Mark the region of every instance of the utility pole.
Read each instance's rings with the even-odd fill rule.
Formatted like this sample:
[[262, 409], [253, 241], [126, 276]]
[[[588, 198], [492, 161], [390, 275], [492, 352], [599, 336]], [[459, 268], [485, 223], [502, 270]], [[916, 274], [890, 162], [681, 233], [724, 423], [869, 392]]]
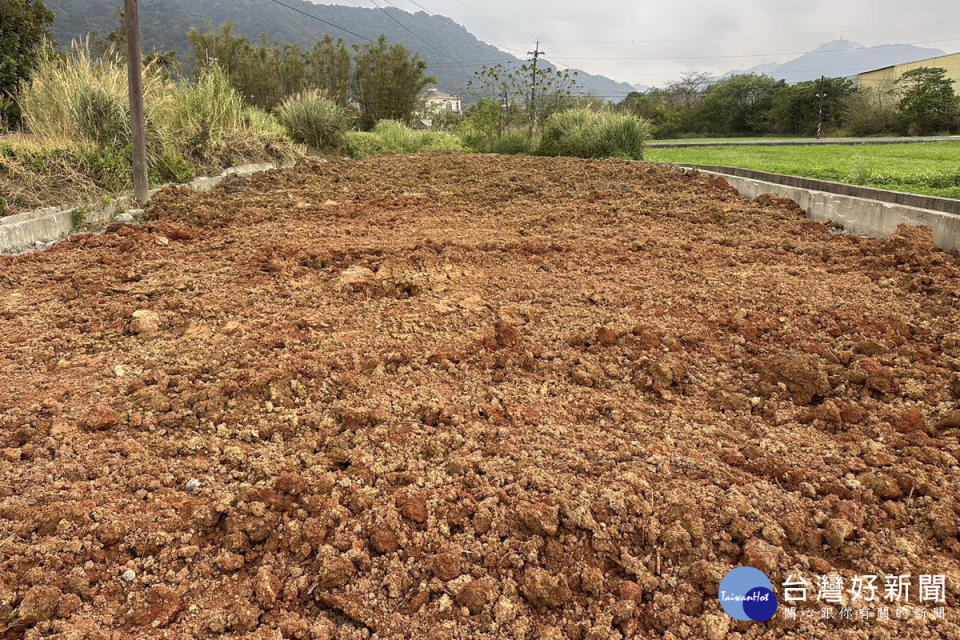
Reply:
[[534, 51], [527, 53], [533, 57], [531, 90], [530, 105], [530, 123], [529, 138], [532, 140], [536, 124], [536, 93], [538, 77], [537, 76], [537, 70], [538, 60], [541, 55], [545, 55], [545, 52], [539, 50], [539, 41], [537, 41]]
[[819, 90], [816, 96], [819, 100], [819, 119], [816, 137], [819, 140], [822, 136], [824, 120], [823, 116], [824, 114], [824, 100], [827, 96], [825, 89], [825, 76], [821, 76]]
[[148, 197], [148, 169], [145, 138], [145, 119], [143, 101], [142, 67], [137, 0], [124, 0], [124, 15], [128, 53], [127, 57], [131, 137], [133, 148], [132, 162], [133, 172], [134, 198], [141, 203], [145, 203]]

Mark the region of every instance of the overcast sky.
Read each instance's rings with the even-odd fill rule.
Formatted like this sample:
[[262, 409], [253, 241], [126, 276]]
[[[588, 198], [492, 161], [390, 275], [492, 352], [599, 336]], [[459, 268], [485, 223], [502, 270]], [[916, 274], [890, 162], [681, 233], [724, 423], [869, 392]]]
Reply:
[[[389, 0], [395, 6], [412, 12], [424, 10], [452, 18], [480, 38], [522, 57], [538, 38], [550, 61], [623, 81], [657, 86], [685, 71], [698, 70], [719, 73], [767, 62], [783, 62], [830, 40], [849, 39], [868, 46], [895, 43], [913, 44], [950, 51], [960, 51], [960, 2], [949, 0], [668, 0], [660, 2], [623, 0], [415, 0]], [[320, 3], [372, 7], [367, 0], [343, 0]]]

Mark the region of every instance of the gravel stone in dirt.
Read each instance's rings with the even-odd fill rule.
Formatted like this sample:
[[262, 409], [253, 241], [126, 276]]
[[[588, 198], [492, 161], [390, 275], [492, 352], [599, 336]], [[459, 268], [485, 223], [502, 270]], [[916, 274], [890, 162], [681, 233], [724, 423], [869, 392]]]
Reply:
[[[460, 155], [421, 155], [319, 163], [226, 181], [206, 195], [168, 188], [155, 196], [142, 226], [117, 224], [101, 235], [78, 235], [38, 253], [0, 260], [0, 637], [73, 639], [258, 637], [327, 640], [374, 638], [540, 638], [583, 640], [634, 638], [958, 638], [960, 359], [958, 259], [933, 249], [929, 230], [903, 227], [891, 239], [862, 239], [805, 218], [794, 204], [773, 196], [747, 202], [720, 180], [639, 163]], [[720, 610], [716, 588], [727, 570], [746, 563], [763, 568], [776, 586], [792, 575], [842, 574], [947, 574], [946, 620], [885, 623], [804, 617], [751, 624], [733, 621]]]

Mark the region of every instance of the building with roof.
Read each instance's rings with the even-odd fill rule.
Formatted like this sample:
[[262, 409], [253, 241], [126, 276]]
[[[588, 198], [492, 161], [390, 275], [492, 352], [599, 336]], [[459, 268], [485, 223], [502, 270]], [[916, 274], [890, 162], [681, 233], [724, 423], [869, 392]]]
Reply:
[[434, 86], [425, 92], [424, 100], [426, 113], [435, 113], [443, 111], [450, 111], [457, 114], [462, 113], [462, 101], [461, 97], [448, 94], [439, 90]]
[[909, 62], [903, 63], [869, 71], [859, 74], [857, 78], [858, 88], [877, 91], [882, 94], [893, 89], [896, 82], [905, 73], [921, 67], [936, 68], [944, 68], [948, 77], [954, 82], [955, 89], [960, 94], [960, 52]]

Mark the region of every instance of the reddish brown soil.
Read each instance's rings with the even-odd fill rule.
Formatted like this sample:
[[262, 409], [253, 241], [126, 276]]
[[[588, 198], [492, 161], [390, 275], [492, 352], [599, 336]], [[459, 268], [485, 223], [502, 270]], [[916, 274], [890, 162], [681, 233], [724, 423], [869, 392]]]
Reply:
[[[0, 626], [8, 637], [127, 638], [257, 637], [311, 639], [406, 638], [771, 638], [960, 637], [958, 521], [960, 353], [958, 259], [934, 250], [927, 231], [907, 227], [885, 241], [838, 235], [777, 198], [746, 202], [724, 183], [637, 163], [439, 155], [314, 164], [232, 181], [205, 195], [167, 190], [149, 208], [154, 222], [69, 239], [42, 253], [0, 260]], [[716, 595], [719, 578], [740, 563], [763, 568], [778, 586], [789, 575], [913, 573], [948, 574], [947, 620], [890, 623], [809, 619], [736, 624], [721, 612]]]

